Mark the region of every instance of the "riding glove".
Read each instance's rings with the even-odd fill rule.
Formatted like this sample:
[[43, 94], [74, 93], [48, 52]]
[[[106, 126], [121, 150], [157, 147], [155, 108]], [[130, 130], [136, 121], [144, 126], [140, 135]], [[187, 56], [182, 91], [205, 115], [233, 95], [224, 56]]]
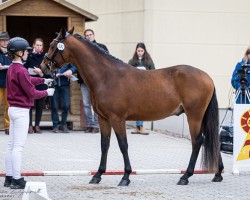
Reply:
[[55, 89], [53, 88], [49, 88], [46, 90], [48, 94], [48, 96], [53, 96]]
[[44, 79], [44, 83], [48, 85], [49, 85], [49, 83], [53, 82], [53, 79], [47, 78], [49, 79]]

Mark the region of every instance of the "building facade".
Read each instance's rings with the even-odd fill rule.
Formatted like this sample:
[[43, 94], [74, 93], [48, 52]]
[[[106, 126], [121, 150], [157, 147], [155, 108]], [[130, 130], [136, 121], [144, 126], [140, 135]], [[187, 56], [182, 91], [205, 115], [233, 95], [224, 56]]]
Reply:
[[211, 76], [215, 83], [220, 108], [226, 108], [230, 103], [228, 98], [233, 98], [230, 81], [232, 73], [237, 62], [241, 60], [245, 51], [250, 44], [249, 29], [248, 25], [250, 10], [249, 11], [250, 2], [246, 0], [241, 0], [237, 1], [231, 0], [210, 1], [200, 0], [125, 0], [67, 0], [70, 2], [100, 17], [97, 21], [86, 23], [86, 28], [91, 28], [95, 30], [97, 41], [104, 43], [107, 45], [112, 55], [116, 56], [126, 62], [132, 57], [137, 42], [145, 42], [157, 68], [161, 68], [181, 64], [187, 64], [201, 69], [207, 72]]

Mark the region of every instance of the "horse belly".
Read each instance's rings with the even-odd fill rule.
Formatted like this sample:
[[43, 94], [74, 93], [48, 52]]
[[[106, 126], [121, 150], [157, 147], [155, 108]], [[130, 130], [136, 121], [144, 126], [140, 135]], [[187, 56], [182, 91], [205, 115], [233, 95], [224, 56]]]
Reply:
[[180, 104], [171, 103], [173, 104], [169, 103], [164, 105], [159, 104], [161, 103], [156, 103], [156, 105], [144, 105], [143, 108], [144, 109], [138, 110], [129, 116], [128, 116], [127, 120], [134, 120], [151, 121], [160, 120], [170, 116], [175, 115], [178, 111], [180, 106], [178, 105]]

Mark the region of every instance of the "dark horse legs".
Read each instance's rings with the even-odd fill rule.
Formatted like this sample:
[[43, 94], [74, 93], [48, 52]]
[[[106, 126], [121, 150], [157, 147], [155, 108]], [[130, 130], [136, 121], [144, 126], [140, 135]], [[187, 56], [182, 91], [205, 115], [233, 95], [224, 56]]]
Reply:
[[96, 173], [92, 178], [89, 183], [92, 184], [98, 184], [101, 180], [101, 175], [106, 172], [107, 157], [110, 144], [111, 127], [109, 123], [105, 120], [104, 120], [99, 117], [99, 123], [101, 131], [101, 159], [98, 171]]
[[116, 133], [117, 138], [120, 149], [124, 159], [125, 168], [124, 170], [125, 172], [123, 177], [118, 186], [128, 186], [130, 182], [129, 177], [129, 176], [132, 171], [128, 154], [128, 146], [126, 134], [124, 137], [122, 137], [118, 134]]
[[128, 147], [127, 138], [126, 134], [125, 121], [117, 122], [118, 121], [113, 121], [112, 124], [112, 126], [114, 129], [117, 139], [120, 149], [121, 152], [123, 156], [125, 168], [124, 166], [124, 175], [121, 180], [118, 186], [128, 186], [130, 182], [129, 177], [129, 176], [132, 171], [132, 169], [130, 163], [128, 152]]
[[[123, 123], [114, 123], [113, 126], [118, 142], [120, 149], [124, 159], [125, 168], [125, 172], [123, 177], [119, 184], [119, 186], [128, 186], [130, 182], [129, 177], [129, 176], [132, 171], [128, 154], [128, 146], [127, 139], [126, 135], [125, 122]], [[92, 178], [89, 183], [92, 184], [97, 184], [101, 181], [101, 177], [104, 172], [105, 174], [107, 161], [107, 156], [110, 143], [111, 127], [110, 125], [104, 124], [104, 121], [100, 120], [99, 121], [99, 122], [101, 130], [101, 148], [102, 152], [100, 165], [98, 170], [94, 176]], [[110, 134], [105, 134], [105, 133], [109, 133]]]
[[92, 184], [98, 184], [101, 180], [101, 176], [106, 170], [107, 156], [110, 143], [110, 137], [104, 137], [102, 134], [101, 136], [101, 152], [102, 150], [100, 165], [98, 170], [94, 176], [92, 178], [89, 183]]
[[192, 144], [192, 152], [189, 164], [187, 169], [184, 175], [182, 176], [177, 184], [180, 185], [187, 185], [189, 183], [188, 178], [193, 175], [195, 166], [198, 156], [201, 146], [203, 142], [202, 134], [200, 133], [196, 139], [194, 144]]
[[[193, 146], [192, 154], [190, 160], [189, 165], [184, 175], [182, 176], [177, 184], [180, 185], [186, 185], [189, 183], [188, 178], [193, 175], [195, 166], [198, 156], [201, 146], [203, 142], [202, 135], [200, 134], [197, 138], [197, 139], [194, 145]], [[220, 182], [224, 179], [223, 178], [221, 174], [224, 168], [224, 166], [222, 161], [221, 152], [220, 154], [218, 166], [218, 172], [217, 172], [212, 180], [212, 182]]]
[[212, 182], [220, 182], [224, 179], [223, 178], [221, 174], [224, 168], [224, 166], [222, 161], [221, 152], [220, 154], [219, 161], [218, 172], [217, 172], [212, 180]]

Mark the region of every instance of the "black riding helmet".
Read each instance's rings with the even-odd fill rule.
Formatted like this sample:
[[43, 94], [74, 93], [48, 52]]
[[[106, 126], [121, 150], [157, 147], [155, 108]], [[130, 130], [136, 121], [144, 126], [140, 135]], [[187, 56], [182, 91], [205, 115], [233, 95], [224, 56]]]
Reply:
[[12, 54], [12, 55], [16, 53], [18, 51], [23, 51], [27, 50], [29, 51], [33, 49], [30, 47], [28, 41], [20, 37], [15, 37], [11, 39], [10, 39], [8, 43], [7, 48], [8, 53]]

